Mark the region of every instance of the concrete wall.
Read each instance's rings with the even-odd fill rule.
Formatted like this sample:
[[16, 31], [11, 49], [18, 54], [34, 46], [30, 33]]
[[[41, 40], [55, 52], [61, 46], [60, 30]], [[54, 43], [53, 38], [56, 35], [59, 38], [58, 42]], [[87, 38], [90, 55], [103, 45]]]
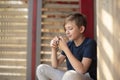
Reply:
[[120, 0], [96, 0], [96, 11], [97, 23], [96, 25], [97, 29], [96, 27], [97, 31], [96, 29], [97, 36], [98, 50], [98, 80], [120, 80]]

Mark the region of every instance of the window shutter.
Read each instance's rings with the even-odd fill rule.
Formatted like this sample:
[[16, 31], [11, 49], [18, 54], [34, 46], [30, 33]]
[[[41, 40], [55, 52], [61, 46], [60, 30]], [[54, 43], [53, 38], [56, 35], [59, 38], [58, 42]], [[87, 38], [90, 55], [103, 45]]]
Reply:
[[26, 50], [27, 44], [26, 46], [27, 36], [27, 14], [28, 8], [27, 10], [28, 5], [22, 0], [0, 0], [0, 80], [26, 80]]

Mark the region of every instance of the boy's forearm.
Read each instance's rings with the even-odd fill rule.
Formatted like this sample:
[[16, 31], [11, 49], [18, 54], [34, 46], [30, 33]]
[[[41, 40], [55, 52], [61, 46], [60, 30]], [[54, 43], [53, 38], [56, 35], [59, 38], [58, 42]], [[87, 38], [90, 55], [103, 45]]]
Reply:
[[58, 65], [57, 60], [57, 50], [52, 48], [51, 61], [52, 67], [57, 68], [57, 63]]

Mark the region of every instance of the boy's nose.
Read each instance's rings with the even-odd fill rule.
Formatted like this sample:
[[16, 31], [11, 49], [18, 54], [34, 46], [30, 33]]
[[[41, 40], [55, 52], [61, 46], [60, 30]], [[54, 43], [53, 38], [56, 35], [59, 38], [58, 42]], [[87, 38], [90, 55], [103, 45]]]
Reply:
[[66, 34], [69, 34], [69, 31], [66, 30]]

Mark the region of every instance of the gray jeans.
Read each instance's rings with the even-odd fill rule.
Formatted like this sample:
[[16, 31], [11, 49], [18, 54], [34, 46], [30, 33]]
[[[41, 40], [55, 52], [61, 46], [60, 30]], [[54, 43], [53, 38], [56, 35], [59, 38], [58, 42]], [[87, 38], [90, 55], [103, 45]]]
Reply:
[[36, 70], [36, 75], [38, 79], [39, 80], [93, 80], [88, 76], [90, 75], [85, 75], [75, 72], [77, 71], [72, 70], [66, 71], [67, 72], [57, 69], [55, 69], [50, 66], [45, 64], [42, 64], [38, 66]]

